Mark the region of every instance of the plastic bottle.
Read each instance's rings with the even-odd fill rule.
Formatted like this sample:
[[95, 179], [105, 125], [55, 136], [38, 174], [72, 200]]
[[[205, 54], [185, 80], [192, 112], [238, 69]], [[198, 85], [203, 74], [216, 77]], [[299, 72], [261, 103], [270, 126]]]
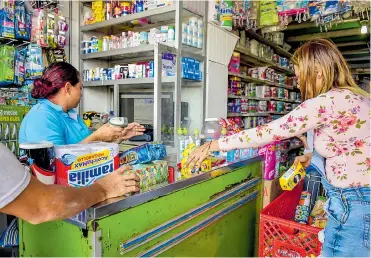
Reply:
[[[219, 123], [219, 119], [215, 118], [208, 118], [207, 120], [206, 118], [201, 132], [203, 137], [203, 144], [209, 142], [216, 140], [218, 140], [221, 136], [221, 131], [222, 131], [221, 127]], [[214, 152], [214, 156], [219, 156], [222, 154], [219, 152]]]
[[184, 139], [185, 141], [185, 148], [189, 147], [187, 146], [190, 145], [191, 141], [190, 137], [188, 133], [188, 129], [187, 128], [183, 128], [182, 130]]
[[209, 119], [205, 119], [205, 122], [201, 131], [201, 132], [203, 136], [203, 143], [204, 143], [219, 139], [221, 136], [221, 131], [222, 131], [221, 127], [219, 123], [219, 119], [215, 118], [207, 118]]
[[198, 148], [201, 144], [201, 142], [199, 129], [196, 128], [194, 131], [193, 138], [193, 142]]
[[182, 128], [178, 128], [177, 132], [178, 136], [179, 148], [178, 164], [182, 159], [182, 156], [183, 152], [185, 149], [185, 139], [183, 135], [183, 131]]
[[127, 48], [133, 47], [133, 33], [132, 31], [128, 31], [127, 42]]

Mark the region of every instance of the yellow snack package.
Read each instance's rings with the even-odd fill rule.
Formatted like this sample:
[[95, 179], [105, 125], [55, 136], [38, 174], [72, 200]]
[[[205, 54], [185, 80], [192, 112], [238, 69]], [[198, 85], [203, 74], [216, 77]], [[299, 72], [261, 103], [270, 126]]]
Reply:
[[279, 180], [280, 182], [281, 188], [284, 190], [288, 190], [290, 191], [295, 188], [295, 187], [305, 176], [306, 175], [305, 170], [300, 162], [299, 162], [297, 166], [292, 165], [289, 170], [286, 171]]

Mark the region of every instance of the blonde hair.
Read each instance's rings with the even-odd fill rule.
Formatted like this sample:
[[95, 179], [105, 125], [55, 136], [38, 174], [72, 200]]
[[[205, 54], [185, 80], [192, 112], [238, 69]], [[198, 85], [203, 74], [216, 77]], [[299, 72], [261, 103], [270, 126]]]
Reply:
[[[353, 93], [365, 97], [370, 98], [370, 94], [365, 91], [358, 86], [353, 79], [347, 63], [342, 55], [333, 42], [327, 39], [314, 39], [309, 41], [295, 51], [292, 61], [299, 68], [300, 84], [300, 89], [303, 101], [327, 92], [330, 90], [335, 88], [340, 89], [345, 89], [349, 90]], [[321, 69], [322, 77], [322, 85], [318, 89], [316, 86], [317, 68]]]

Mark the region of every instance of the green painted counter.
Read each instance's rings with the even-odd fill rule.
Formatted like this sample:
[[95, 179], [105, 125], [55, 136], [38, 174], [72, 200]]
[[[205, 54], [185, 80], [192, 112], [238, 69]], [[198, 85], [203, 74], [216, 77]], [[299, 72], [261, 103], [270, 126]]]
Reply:
[[[187, 186], [180, 187], [161, 196], [155, 196], [151, 199], [116, 211], [116, 207], [123, 207], [132, 200], [141, 196], [133, 196], [117, 202], [113, 201], [108, 205], [98, 206], [94, 214], [95, 218], [88, 221], [84, 229], [65, 221], [50, 222], [39, 225], [32, 225], [24, 221], [19, 220], [20, 242], [20, 256], [93, 256], [97, 257], [130, 256], [142, 256], [146, 257], [155, 256], [254, 256], [257, 249], [259, 214], [262, 206], [261, 181], [262, 161], [257, 158], [210, 172]], [[99, 216], [99, 206], [108, 215]], [[153, 194], [149, 192], [147, 196]]]

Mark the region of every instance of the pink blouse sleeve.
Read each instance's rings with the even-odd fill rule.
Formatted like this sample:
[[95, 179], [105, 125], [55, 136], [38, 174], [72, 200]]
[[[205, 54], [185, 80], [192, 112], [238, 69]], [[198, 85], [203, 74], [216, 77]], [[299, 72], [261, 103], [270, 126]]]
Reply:
[[288, 114], [270, 123], [255, 128], [242, 131], [240, 133], [219, 139], [219, 146], [221, 150], [226, 151], [235, 149], [260, 147], [275, 141], [279, 141], [300, 135], [310, 130], [323, 126], [327, 116], [333, 114], [333, 104], [332, 97], [329, 97], [324, 94], [304, 102]]

